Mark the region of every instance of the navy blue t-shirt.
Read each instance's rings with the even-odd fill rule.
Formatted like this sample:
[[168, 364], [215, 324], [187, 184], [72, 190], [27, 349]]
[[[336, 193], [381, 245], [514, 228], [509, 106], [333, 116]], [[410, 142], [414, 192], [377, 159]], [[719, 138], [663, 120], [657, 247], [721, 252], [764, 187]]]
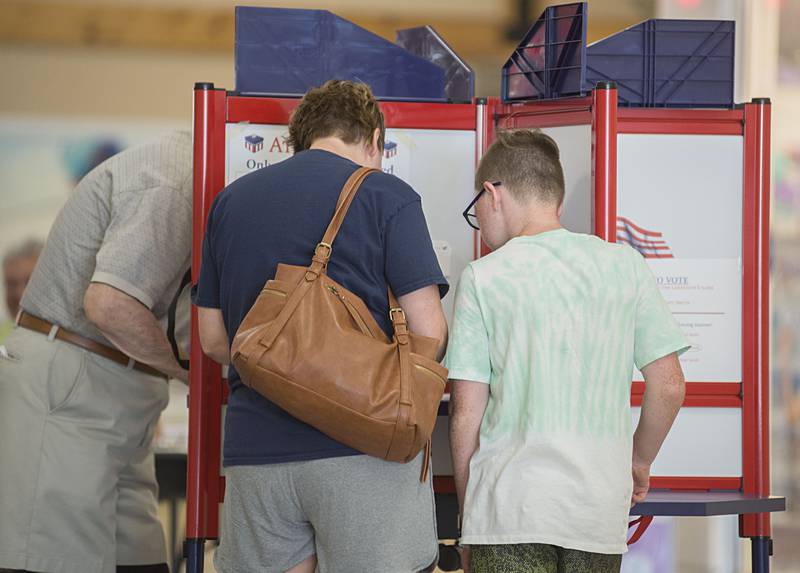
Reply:
[[[221, 309], [230, 342], [268, 279], [274, 277], [278, 263], [307, 266], [331, 219], [343, 184], [359, 166], [341, 156], [322, 150], [307, 150], [236, 180], [217, 196], [210, 212], [203, 245], [202, 264], [193, 302], [199, 306]], [[334, 244], [327, 274], [362, 299], [389, 337], [393, 331], [388, 316], [387, 282], [398, 297], [430, 285], [439, 285], [441, 297], [449, 288], [437, 261], [417, 193], [399, 178], [381, 172], [370, 174], [359, 189]], [[278, 463], [358, 454], [359, 453], [298, 420], [243, 384], [234, 368], [229, 368], [230, 394], [225, 424], [224, 466]]]

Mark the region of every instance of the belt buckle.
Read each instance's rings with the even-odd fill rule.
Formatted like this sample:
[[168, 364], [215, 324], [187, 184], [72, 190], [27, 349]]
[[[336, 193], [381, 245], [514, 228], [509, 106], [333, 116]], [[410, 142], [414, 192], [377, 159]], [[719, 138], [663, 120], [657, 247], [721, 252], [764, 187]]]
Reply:
[[406, 320], [405, 314], [402, 308], [398, 307], [394, 307], [396, 308], [390, 308], [389, 313], [389, 317], [392, 322], [395, 322], [394, 314], [399, 314], [402, 318], [402, 322], [405, 322]]

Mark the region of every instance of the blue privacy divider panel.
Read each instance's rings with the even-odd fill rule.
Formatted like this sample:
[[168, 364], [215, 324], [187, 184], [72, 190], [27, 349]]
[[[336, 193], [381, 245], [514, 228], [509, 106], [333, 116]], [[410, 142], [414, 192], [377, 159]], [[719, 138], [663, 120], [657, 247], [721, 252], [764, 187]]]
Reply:
[[599, 80], [614, 80], [618, 87], [618, 98], [620, 105], [651, 107], [729, 107], [733, 105], [735, 34], [734, 21], [651, 19], [588, 46], [584, 90], [589, 91]]
[[587, 2], [574, 3], [548, 7], [530, 29], [503, 67], [501, 93], [504, 101], [520, 101], [536, 99], [554, 99], [559, 97], [581, 95], [583, 90], [585, 75]]
[[445, 71], [445, 92], [448, 99], [453, 102], [471, 102], [474, 97], [474, 71], [446, 42], [430, 25], [398, 30], [396, 36], [396, 43], [411, 53], [437, 65]]
[[531, 28], [503, 67], [501, 93], [504, 101], [522, 101], [577, 96], [589, 94], [598, 81], [610, 80], [618, 84], [618, 105], [646, 107], [729, 107], [733, 105], [735, 37], [734, 21], [650, 19], [590, 45], [586, 46], [587, 2], [549, 6]]
[[236, 91], [243, 94], [266, 94], [276, 96], [296, 96], [331, 79], [341, 79], [361, 81], [369, 85], [377, 97], [384, 99], [402, 99], [420, 101], [446, 101], [445, 86], [445, 71], [438, 66], [328, 11], [253, 7], [237, 7], [235, 50]]

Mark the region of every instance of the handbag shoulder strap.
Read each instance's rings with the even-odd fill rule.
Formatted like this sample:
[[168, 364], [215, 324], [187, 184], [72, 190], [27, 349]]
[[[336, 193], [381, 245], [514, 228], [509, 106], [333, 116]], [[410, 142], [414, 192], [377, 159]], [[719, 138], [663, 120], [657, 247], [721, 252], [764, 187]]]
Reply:
[[322, 242], [332, 245], [340, 229], [346, 215], [361, 185], [368, 175], [379, 170], [367, 167], [360, 167], [350, 176], [343, 187], [339, 197], [333, 217], [323, 237]]
[[346, 181], [342, 189], [332, 218], [325, 232], [321, 242], [316, 246], [309, 272], [318, 275], [327, 264], [332, 253], [332, 245], [340, 229], [346, 215], [361, 185], [368, 175], [379, 170], [367, 167], [359, 167]]
[[[330, 257], [332, 249], [332, 244], [342, 224], [352, 202], [361, 185], [368, 175], [379, 170], [373, 168], [361, 167], [354, 172], [346, 182], [342, 190], [332, 219], [315, 254], [320, 250], [319, 246], [327, 247], [325, 259], [325, 265]], [[405, 317], [400, 306], [390, 287], [387, 287], [390, 310], [390, 317], [393, 323], [396, 322], [394, 314], [399, 313], [405, 322]]]
[[332, 244], [341, 226], [358, 189], [368, 175], [378, 169], [362, 167], [354, 172], [345, 183], [341, 192], [332, 218], [321, 242], [316, 246], [311, 264], [306, 270], [305, 277], [292, 292], [277, 317], [271, 322], [269, 327], [259, 340], [259, 344], [269, 349], [272, 345], [313, 283], [324, 271], [332, 253]]

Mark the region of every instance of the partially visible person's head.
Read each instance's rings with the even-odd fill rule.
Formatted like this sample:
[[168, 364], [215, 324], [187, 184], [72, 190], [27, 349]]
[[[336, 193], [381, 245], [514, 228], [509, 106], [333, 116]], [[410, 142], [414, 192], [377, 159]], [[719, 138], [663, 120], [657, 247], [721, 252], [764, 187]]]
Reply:
[[10, 315], [14, 316], [17, 314], [24, 290], [32, 274], [43, 246], [39, 240], [29, 240], [7, 252], [3, 258], [2, 267], [6, 304]]
[[379, 167], [385, 141], [385, 128], [383, 115], [370, 89], [366, 84], [340, 80], [330, 80], [320, 87], [309, 90], [305, 95], [291, 117], [287, 142], [291, 145], [295, 153], [309, 149], [316, 142], [330, 138], [337, 138], [346, 145], [362, 147], [367, 159], [378, 164], [369, 166]]
[[475, 189], [483, 194], [476, 204], [476, 213], [484, 241], [492, 248], [497, 249], [518, 233], [534, 219], [542, 221], [549, 220], [557, 221], [560, 216], [565, 192], [564, 176], [559, 157], [559, 148], [552, 138], [538, 130], [519, 129], [498, 132], [496, 141], [489, 147], [480, 162], [475, 177]]

